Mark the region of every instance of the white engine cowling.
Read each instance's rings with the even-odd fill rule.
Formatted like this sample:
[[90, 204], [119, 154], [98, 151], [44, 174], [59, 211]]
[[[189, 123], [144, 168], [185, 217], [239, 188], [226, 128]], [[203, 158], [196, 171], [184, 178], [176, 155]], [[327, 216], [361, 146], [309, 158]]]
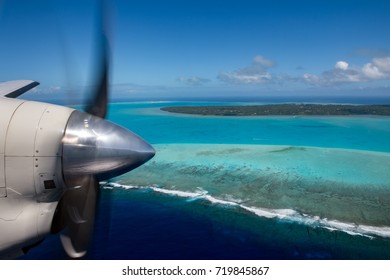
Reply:
[[[69, 108], [50, 104], [13, 99], [1, 98], [0, 103], [0, 234], [0, 251], [6, 248], [11, 244], [29, 242], [33, 239], [39, 240], [50, 232], [51, 223], [58, 201], [65, 187], [63, 181], [61, 161], [62, 151], [62, 140], [69, 117], [74, 110]], [[5, 245], [3, 240], [7, 241]]]

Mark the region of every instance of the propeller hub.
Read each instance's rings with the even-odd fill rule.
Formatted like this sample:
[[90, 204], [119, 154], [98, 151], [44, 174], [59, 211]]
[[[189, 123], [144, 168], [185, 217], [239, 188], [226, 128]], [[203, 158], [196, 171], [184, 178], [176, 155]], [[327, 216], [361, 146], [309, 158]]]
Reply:
[[138, 167], [152, 158], [155, 154], [153, 147], [137, 135], [130, 131], [109, 121], [91, 115], [80, 111], [74, 111], [70, 117], [65, 132], [63, 140], [63, 171], [65, 180], [73, 182], [88, 175], [93, 175], [99, 180], [106, 180], [113, 177], [118, 176]]

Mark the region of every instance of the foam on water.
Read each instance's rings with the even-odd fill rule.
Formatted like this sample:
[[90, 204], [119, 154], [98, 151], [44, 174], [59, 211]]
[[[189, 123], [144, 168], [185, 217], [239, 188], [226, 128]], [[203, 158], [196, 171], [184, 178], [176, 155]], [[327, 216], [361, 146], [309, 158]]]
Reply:
[[[240, 204], [239, 202], [229, 201], [214, 197], [210, 195], [204, 190], [197, 192], [189, 192], [174, 190], [163, 189], [156, 185], [150, 186], [144, 186], [124, 185], [117, 183], [107, 183], [102, 188], [109, 189], [119, 188], [127, 190], [138, 190], [140, 189], [149, 190], [167, 195], [180, 197], [183, 198], [193, 198], [200, 199], [209, 203], [222, 206], [235, 207], [238, 209], [244, 210], [257, 216], [270, 219], [278, 219], [290, 222], [294, 222], [313, 227], [321, 227], [330, 231], [339, 230], [351, 235], [358, 235], [370, 238], [379, 237], [386, 238], [390, 238], [390, 227], [378, 227], [341, 222], [336, 220], [330, 220], [316, 216], [312, 216], [307, 214], [298, 212], [292, 209], [272, 209], [251, 207]], [[186, 200], [192, 202], [196, 200]]]

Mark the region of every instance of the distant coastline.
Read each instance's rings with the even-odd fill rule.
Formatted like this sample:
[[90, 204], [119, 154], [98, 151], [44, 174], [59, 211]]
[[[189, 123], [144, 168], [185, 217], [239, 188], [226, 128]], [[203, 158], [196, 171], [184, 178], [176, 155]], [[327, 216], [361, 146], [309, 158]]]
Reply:
[[173, 113], [189, 114], [209, 116], [270, 116], [274, 115], [279, 116], [297, 116], [301, 115], [312, 116], [336, 116], [359, 115], [373, 115], [390, 116], [390, 105], [346, 105], [336, 104], [338, 105], [330, 104], [325, 105], [317, 104], [271, 104], [267, 105], [252, 105], [230, 106], [185, 106], [163, 107], [160, 110]]

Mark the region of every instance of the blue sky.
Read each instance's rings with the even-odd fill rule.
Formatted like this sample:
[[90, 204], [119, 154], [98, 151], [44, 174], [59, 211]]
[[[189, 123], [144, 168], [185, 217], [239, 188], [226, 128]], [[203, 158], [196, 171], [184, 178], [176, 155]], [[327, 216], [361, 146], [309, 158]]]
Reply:
[[[262, 1], [239, 0], [235, 1], [169, 1], [135, 1], [117, 0], [110, 1], [112, 65], [111, 74], [111, 86], [114, 97], [224, 96], [317, 95], [390, 95], [390, 1], [341, 1], [288, 1], [284, 0]], [[35, 94], [63, 95], [70, 87], [76, 96], [89, 85], [94, 58], [94, 25], [96, 17], [96, 1], [90, 0], [34, 0], [10, 0], [0, 2], [0, 81], [16, 79], [35, 79], [42, 83]]]

